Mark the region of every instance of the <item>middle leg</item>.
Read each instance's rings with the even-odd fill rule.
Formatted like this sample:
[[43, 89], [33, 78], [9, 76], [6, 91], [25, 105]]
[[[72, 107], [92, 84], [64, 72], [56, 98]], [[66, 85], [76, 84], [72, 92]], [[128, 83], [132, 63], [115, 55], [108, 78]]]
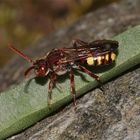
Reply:
[[51, 73], [49, 82], [48, 87], [48, 99], [47, 97], [48, 101], [48, 106], [50, 106], [51, 102], [51, 94], [53, 86], [53, 83], [56, 77], [57, 76], [53, 73]]
[[70, 83], [72, 94], [73, 94], [74, 106], [76, 106], [76, 93], [75, 89], [74, 76], [73, 69], [71, 67], [70, 72]]

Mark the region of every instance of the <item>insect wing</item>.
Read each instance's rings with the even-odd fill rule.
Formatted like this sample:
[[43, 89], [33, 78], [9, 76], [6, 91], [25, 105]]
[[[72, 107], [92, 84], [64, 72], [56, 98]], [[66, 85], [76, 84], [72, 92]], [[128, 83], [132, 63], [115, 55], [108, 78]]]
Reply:
[[62, 49], [62, 50], [64, 53], [66, 57], [66, 60], [62, 60], [62, 63], [67, 63], [77, 61], [83, 59], [85, 59], [90, 56], [96, 57], [99, 56], [106, 54], [110, 52], [112, 52], [116, 51], [118, 47], [118, 43], [117, 41], [107, 40], [98, 40], [94, 41], [90, 43], [83, 45], [75, 47], [65, 48]]
[[90, 56], [97, 56], [103, 53], [107, 53], [109, 51], [104, 51], [104, 52], [96, 48], [97, 49], [93, 48], [82, 47], [80, 48], [76, 48], [78, 49], [72, 48], [63, 48], [63, 51], [66, 59], [62, 60], [61, 59], [61, 64], [63, 63], [67, 63], [74, 62], [80, 60], [84, 59], [83, 60]]
[[100, 50], [104, 52], [105, 51], [114, 51], [118, 48], [119, 44], [117, 41], [109, 40], [95, 40], [97, 41], [92, 41], [94, 42], [89, 43], [89, 46], [90, 48], [94, 48], [96, 51], [96, 49]]

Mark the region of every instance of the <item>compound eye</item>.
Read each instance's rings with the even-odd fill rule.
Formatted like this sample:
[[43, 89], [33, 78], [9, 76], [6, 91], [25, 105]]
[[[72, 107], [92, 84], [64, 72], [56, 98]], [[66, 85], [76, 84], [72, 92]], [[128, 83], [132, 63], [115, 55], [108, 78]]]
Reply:
[[38, 72], [37, 70], [38, 76], [43, 77], [45, 76], [46, 72], [46, 67], [45, 66], [41, 66], [40, 68], [39, 66]]

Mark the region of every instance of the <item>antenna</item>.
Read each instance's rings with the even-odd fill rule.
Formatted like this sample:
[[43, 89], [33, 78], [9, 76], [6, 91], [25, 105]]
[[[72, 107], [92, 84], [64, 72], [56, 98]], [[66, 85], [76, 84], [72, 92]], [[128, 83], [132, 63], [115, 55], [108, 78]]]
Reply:
[[13, 46], [12, 44], [8, 44], [8, 47], [13, 51], [19, 55], [26, 60], [31, 63], [33, 63], [33, 60], [28, 57], [28, 56], [24, 54]]

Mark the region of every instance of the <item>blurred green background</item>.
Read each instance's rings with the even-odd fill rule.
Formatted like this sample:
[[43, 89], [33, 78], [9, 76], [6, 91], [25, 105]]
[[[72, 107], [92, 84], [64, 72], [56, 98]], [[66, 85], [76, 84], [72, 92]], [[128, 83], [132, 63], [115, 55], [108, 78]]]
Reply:
[[81, 16], [89, 12], [115, 1], [120, 1], [118, 0], [1, 0], [0, 3], [0, 68], [2, 68], [7, 61], [11, 58], [14, 53], [7, 53], [8, 50], [7, 45], [9, 42], [13, 42], [15, 46], [18, 46], [18, 48], [22, 49], [36, 43], [38, 41], [43, 37], [49, 34], [53, 31], [61, 27], [63, 27], [73, 22]]

